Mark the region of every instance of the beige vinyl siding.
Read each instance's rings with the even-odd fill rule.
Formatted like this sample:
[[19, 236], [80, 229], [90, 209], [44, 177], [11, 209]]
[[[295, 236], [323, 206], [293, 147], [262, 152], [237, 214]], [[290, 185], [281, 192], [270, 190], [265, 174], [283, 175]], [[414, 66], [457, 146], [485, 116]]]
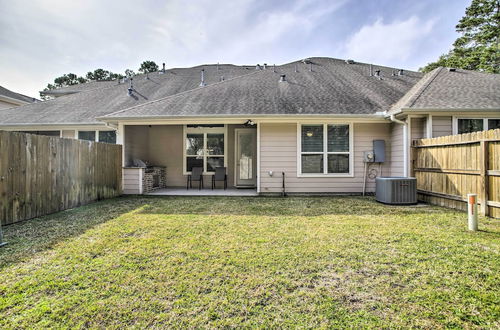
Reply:
[[176, 186], [176, 187], [185, 185], [185, 179], [182, 168], [183, 164], [183, 142], [182, 138], [183, 130], [183, 125], [173, 125], [165, 126], [152, 126], [149, 130], [148, 160], [151, 164], [164, 166], [166, 167], [167, 185], [169, 187]]
[[426, 137], [426, 118], [411, 118], [411, 141], [424, 138]]
[[432, 119], [432, 137], [438, 137], [443, 136], [452, 135], [452, 117], [450, 116], [433, 116]]
[[390, 162], [391, 166], [390, 175], [393, 176], [404, 176], [404, 151], [403, 136], [404, 138], [403, 129], [403, 125], [395, 123], [390, 124], [391, 128], [390, 135], [390, 142], [391, 146], [390, 153]]
[[123, 171], [123, 194], [141, 194], [141, 188], [143, 172], [143, 168], [124, 168]]
[[75, 130], [62, 130], [61, 133], [61, 137], [66, 138], [70, 138], [74, 139], [75, 137]]
[[149, 132], [150, 130], [148, 126], [125, 126], [125, 157], [124, 161], [126, 166], [132, 166], [134, 159], [140, 159], [144, 161], [148, 160], [149, 156]]
[[[382, 139], [386, 141], [386, 160], [390, 154], [390, 124], [353, 124], [354, 144], [353, 151], [354, 177], [297, 177], [297, 124], [267, 124], [263, 123], [260, 129], [260, 175], [261, 193], [281, 193], [282, 179], [281, 173], [286, 172], [286, 191], [292, 193], [358, 193], [362, 192], [364, 174], [363, 169], [363, 152], [372, 150], [372, 140], [377, 139]], [[382, 165], [382, 174], [389, 175], [390, 165], [388, 161]], [[375, 187], [374, 180], [367, 180], [367, 191], [373, 192]], [[273, 176], [269, 176], [269, 171], [273, 171]], [[378, 164], [372, 167], [378, 169]]]

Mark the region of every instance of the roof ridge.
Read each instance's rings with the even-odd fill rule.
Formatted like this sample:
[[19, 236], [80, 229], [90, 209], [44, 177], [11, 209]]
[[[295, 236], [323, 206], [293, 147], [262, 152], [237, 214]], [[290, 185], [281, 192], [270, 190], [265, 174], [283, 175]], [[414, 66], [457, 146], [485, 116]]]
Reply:
[[[198, 91], [201, 89], [196, 88], [188, 90], [182, 92], [171, 95], [155, 100], [136, 105], [131, 107], [116, 111], [105, 115], [100, 117], [96, 117], [96, 119], [104, 118], [110, 116], [131, 110], [138, 107], [151, 104], [162, 101], [179, 96]], [[264, 72], [263, 70], [260, 70], [239, 76], [234, 77], [226, 80], [217, 82], [210, 85], [205, 86], [202, 88], [209, 88], [233, 81], [238, 79], [262, 72]]]
[[[413, 106], [416, 102], [417, 100], [430, 85], [444, 68], [443, 67], [439, 67], [429, 73], [429, 77], [427, 79], [420, 88], [417, 89], [417, 93], [413, 94], [409, 101], [408, 106], [409, 107]], [[425, 75], [424, 77], [421, 79], [425, 79]]]

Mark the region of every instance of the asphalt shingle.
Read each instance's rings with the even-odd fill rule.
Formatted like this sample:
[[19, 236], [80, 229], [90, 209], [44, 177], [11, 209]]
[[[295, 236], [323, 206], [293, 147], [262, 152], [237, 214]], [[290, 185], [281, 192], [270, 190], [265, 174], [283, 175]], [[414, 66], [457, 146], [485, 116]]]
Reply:
[[134, 96], [127, 95], [128, 83], [108, 82], [104, 85], [91, 83], [92, 86], [78, 93], [60, 97], [55, 99], [17, 107], [16, 110], [7, 109], [0, 112], [0, 125], [27, 124], [103, 124], [95, 118], [116, 111], [189, 90], [198, 88], [200, 81], [200, 72], [203, 67], [205, 71], [205, 80], [208, 85], [213, 84], [219, 81], [222, 74], [226, 79], [254, 72], [253, 68], [247, 66], [219, 65], [219, 71], [216, 65], [204, 65], [191, 68], [170, 69], [164, 74], [150, 73], [148, 80], [144, 74], [135, 76], [133, 80]]
[[[370, 65], [359, 63], [349, 64], [342, 60], [329, 58], [312, 58], [312, 72], [309, 65], [299, 61], [276, 67], [276, 73], [271, 66], [264, 70], [257, 70], [247, 75], [150, 102], [113, 113], [105, 117], [106, 119], [151, 117], [188, 116], [232, 115], [333, 114], [370, 114], [386, 111], [406, 93], [422, 77], [422, 73], [407, 71], [402, 75], [392, 75], [397, 70], [381, 66], [372, 69], [381, 71], [382, 80], [370, 75]], [[286, 82], [279, 82], [281, 74], [286, 75]]]
[[496, 109], [500, 109], [500, 75], [459, 69], [452, 71], [442, 67], [434, 70], [427, 74], [396, 104], [391, 108], [391, 113], [395, 113], [403, 109], [458, 109], [483, 110]]

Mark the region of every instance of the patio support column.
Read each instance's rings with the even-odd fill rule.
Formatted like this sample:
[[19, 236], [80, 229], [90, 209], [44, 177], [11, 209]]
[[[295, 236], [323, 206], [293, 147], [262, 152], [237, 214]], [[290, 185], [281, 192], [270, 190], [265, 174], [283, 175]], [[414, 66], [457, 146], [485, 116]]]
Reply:
[[256, 122], [257, 130], [257, 169], [256, 173], [257, 187], [257, 192], [259, 195], [261, 187], [260, 176], [261, 176], [260, 171], [260, 122]]
[[116, 132], [116, 143], [122, 145], [122, 166], [125, 166], [125, 148], [124, 144], [125, 140], [125, 127], [123, 123], [119, 123]]

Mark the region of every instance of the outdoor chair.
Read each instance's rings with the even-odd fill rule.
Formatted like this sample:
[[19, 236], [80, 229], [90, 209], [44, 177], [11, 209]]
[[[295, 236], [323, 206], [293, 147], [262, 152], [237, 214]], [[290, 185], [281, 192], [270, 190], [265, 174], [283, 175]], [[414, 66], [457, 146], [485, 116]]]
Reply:
[[203, 168], [201, 167], [193, 167], [191, 172], [192, 173], [188, 175], [187, 180], [187, 189], [192, 188], [192, 181], [199, 181], [199, 190], [200, 190], [204, 187], [203, 182]]
[[224, 190], [228, 189], [227, 188], [227, 180], [226, 167], [216, 167], [215, 172], [215, 173], [212, 177], [212, 191], [215, 187], [216, 181], [223, 181], [224, 183]]

